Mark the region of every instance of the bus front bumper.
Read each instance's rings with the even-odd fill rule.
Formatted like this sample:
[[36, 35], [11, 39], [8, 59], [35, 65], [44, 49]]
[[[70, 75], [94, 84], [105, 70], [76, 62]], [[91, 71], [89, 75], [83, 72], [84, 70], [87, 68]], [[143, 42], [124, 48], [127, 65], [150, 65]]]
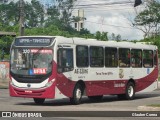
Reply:
[[56, 87], [55, 81], [51, 86], [43, 88], [38, 88], [40, 89], [36, 88], [37, 89], [29, 88], [23, 88], [17, 87], [13, 85], [10, 83], [9, 84], [9, 88], [10, 96], [15, 97], [31, 98], [55, 98], [55, 85]]

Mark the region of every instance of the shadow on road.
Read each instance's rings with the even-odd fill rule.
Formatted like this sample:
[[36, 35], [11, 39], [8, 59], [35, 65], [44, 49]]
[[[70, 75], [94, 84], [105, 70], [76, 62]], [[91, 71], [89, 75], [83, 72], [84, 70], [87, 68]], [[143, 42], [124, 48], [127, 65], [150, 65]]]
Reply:
[[[69, 100], [69, 98], [66, 98], [62, 99], [54, 99], [56, 100], [52, 99], [46, 99], [44, 103], [45, 104], [39, 105], [35, 104], [33, 100], [33, 102], [31, 101], [32, 102], [22, 103], [18, 103], [15, 105], [23, 105], [30, 106], [28, 105], [37, 106], [68, 106], [72, 105]], [[86, 104], [99, 103], [110, 102], [125, 101], [129, 101], [127, 100], [122, 100], [118, 99], [117, 95], [106, 95], [108, 96], [104, 96], [102, 100], [91, 100], [87, 98], [89, 97], [83, 97], [82, 99], [82, 103], [80, 104]], [[160, 94], [136, 94], [135, 99], [131, 101], [139, 100], [140, 99], [144, 99], [156, 97], [160, 96]]]

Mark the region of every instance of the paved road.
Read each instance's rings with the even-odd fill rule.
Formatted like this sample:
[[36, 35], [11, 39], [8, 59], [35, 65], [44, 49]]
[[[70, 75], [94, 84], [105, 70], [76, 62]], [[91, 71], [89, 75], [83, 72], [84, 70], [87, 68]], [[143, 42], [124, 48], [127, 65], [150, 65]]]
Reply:
[[83, 98], [82, 103], [81, 105], [72, 105], [69, 103], [69, 99], [64, 99], [54, 100], [52, 99], [46, 100], [44, 104], [42, 105], [36, 105], [31, 98], [20, 98], [10, 97], [9, 94], [8, 89], [0, 89], [0, 111], [43, 111], [136, 111], [138, 110], [138, 106], [142, 106], [151, 104], [155, 104], [159, 103], [160, 105], [160, 90], [157, 90], [152, 92], [140, 94], [136, 94], [136, 96], [135, 100], [130, 101], [124, 100], [118, 100], [117, 96], [104, 96], [103, 100], [99, 102], [92, 102], [86, 97]]
[[[139, 106], [141, 106], [153, 104], [160, 104], [160, 90], [157, 90], [149, 93], [137, 94], [135, 100], [130, 101], [124, 100], [119, 100], [118, 101], [117, 96], [104, 96], [103, 100], [100, 102], [92, 102], [86, 97], [84, 97], [81, 105], [72, 105], [69, 103], [69, 99], [65, 99], [53, 100], [52, 99], [46, 100], [44, 104], [42, 105], [36, 105], [31, 98], [18, 98], [10, 97], [9, 94], [8, 89], [0, 89], [0, 111], [142, 111], [142, 109], [139, 109]], [[66, 120], [70, 119], [71, 118], [61, 118], [61, 120], [65, 119]], [[87, 118], [83, 118], [85, 120], [89, 120]], [[128, 118], [123, 118], [123, 120], [127, 119]], [[75, 118], [79, 120], [81, 119], [79, 118]], [[134, 119], [135, 118], [131, 118], [130, 120]], [[101, 118], [102, 120], [106, 118]], [[144, 109], [144, 111], [146, 110], [148, 109]], [[75, 120], [73, 117], [72, 119]], [[160, 111], [160, 109], [157, 110]], [[111, 120], [113, 119], [111, 118], [110, 118]], [[142, 118], [141, 118], [142, 120], [144, 119]], [[158, 118], [153, 118], [156, 119]]]

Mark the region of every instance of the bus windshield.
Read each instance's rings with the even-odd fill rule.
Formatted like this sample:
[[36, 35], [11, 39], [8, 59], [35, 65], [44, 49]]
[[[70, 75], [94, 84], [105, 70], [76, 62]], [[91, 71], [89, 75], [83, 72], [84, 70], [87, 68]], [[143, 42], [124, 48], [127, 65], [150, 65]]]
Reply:
[[41, 75], [51, 73], [52, 69], [52, 55], [53, 51], [50, 49], [44, 49], [43, 47], [41, 48], [16, 48], [12, 49], [11, 54], [11, 72], [18, 75]]

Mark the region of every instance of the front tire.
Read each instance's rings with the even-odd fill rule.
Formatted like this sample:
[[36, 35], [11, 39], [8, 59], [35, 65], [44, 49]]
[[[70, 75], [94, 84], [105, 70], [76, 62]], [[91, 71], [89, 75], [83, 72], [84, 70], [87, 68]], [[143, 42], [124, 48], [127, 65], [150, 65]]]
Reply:
[[43, 98], [33, 98], [35, 103], [39, 105], [44, 103], [45, 99]]
[[81, 85], [79, 84], [77, 84], [74, 89], [73, 94], [73, 95], [70, 99], [71, 104], [76, 105], [80, 104], [81, 102], [82, 97], [83, 93], [83, 89]]

